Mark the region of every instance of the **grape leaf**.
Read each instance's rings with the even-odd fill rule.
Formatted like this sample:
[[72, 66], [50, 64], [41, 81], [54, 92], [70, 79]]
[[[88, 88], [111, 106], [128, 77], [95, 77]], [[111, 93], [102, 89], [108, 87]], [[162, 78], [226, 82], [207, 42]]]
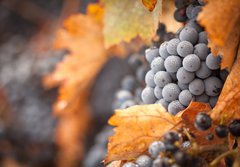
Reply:
[[219, 121], [223, 120], [227, 123], [230, 119], [235, 118], [236, 118], [240, 119], [240, 79], [239, 75], [240, 69], [240, 47], [238, 50], [238, 54], [237, 59], [234, 64], [232, 69], [224, 85], [223, 89], [221, 93], [218, 101], [215, 107], [212, 111], [211, 115], [212, 117], [215, 121]]
[[154, 7], [155, 8], [157, 1], [158, 0], [142, 0], [143, 5], [150, 11], [153, 11]]
[[208, 0], [206, 5], [200, 13], [198, 19], [201, 25], [205, 27], [211, 42], [209, 44], [214, 55], [223, 55], [221, 66], [222, 70], [223, 69], [228, 67], [231, 68], [234, 61], [236, 55], [240, 37], [240, 5], [239, 0], [223, 0], [219, 1], [213, 0]]
[[163, 134], [167, 131], [176, 126], [176, 124], [180, 121], [180, 117], [175, 117], [167, 112], [161, 105], [156, 104], [154, 105], [147, 105], [135, 106], [125, 109], [121, 110], [117, 110], [115, 115], [110, 118], [109, 124], [117, 127], [115, 130], [115, 136], [110, 137], [108, 145], [108, 154], [106, 158], [105, 162], [109, 162], [115, 160], [128, 160], [136, 157], [146, 151], [149, 144], [154, 141], [160, 139]]
[[56, 134], [57, 138], [57, 142], [60, 148], [59, 161], [60, 166], [72, 166], [70, 164], [79, 159], [83, 153], [83, 147], [85, 146], [79, 143], [84, 140], [90, 117], [89, 112], [88, 99], [91, 86], [93, 81], [104, 63], [106, 62], [107, 58], [106, 51], [104, 47], [102, 31], [102, 26], [95, 17], [80, 14], [69, 17], [64, 23], [64, 28], [61, 28], [57, 33], [55, 46], [59, 49], [67, 49], [69, 53], [62, 62], [60, 62], [54, 72], [44, 78], [45, 87], [60, 86], [58, 101], [55, 103], [54, 108], [55, 113], [59, 118], [59, 122]]
[[127, 41], [127, 42], [136, 37], [139, 36], [147, 41], [149, 41], [156, 31], [158, 24], [161, 7], [161, 1], [159, 0], [156, 5], [156, 6], [152, 12], [150, 12], [142, 5], [141, 1], [137, 0], [120, 0], [122, 1], [116, 0], [102, 0], [104, 7], [104, 31], [105, 47], [109, 47], [122, 41]]

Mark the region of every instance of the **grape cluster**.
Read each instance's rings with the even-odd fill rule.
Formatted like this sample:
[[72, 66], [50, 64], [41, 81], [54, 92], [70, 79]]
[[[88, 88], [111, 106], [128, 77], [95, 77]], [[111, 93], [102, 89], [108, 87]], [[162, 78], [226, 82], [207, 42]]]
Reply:
[[211, 107], [214, 107], [216, 103], [226, 78], [228, 74], [228, 70], [220, 70], [221, 56], [213, 56], [209, 48], [207, 47], [208, 41], [206, 32], [193, 20], [191, 20], [181, 29], [180, 29], [175, 38], [172, 39], [161, 44], [160, 48], [150, 48], [145, 51], [145, 56], [149, 63], [151, 68], [146, 74], [145, 78], [146, 86], [141, 94], [142, 100], [145, 104], [150, 104], [155, 103], [160, 104], [166, 108], [173, 115], [184, 109], [193, 101], [209, 103]]
[[126, 108], [141, 103], [141, 92], [144, 87], [145, 83], [144, 82], [145, 75], [148, 70], [148, 68], [143, 55], [141, 54], [133, 54], [129, 56], [128, 60], [128, 64], [131, 68], [131, 73], [125, 76], [124, 77], [121, 82], [121, 86], [119, 90], [116, 92], [114, 101], [113, 105], [113, 109], [122, 108]]
[[185, 22], [189, 19], [195, 19], [200, 11], [201, 11], [202, 6], [205, 4], [203, 0], [175, 0], [175, 5], [177, 9], [175, 10], [174, 15], [175, 20], [179, 22]]
[[[190, 167], [195, 166], [197, 167], [206, 166], [207, 161], [211, 161], [210, 159], [203, 156], [200, 151], [198, 155], [197, 151], [196, 149], [194, 154], [191, 153], [191, 149], [194, 144], [197, 150], [197, 146], [198, 147], [194, 141], [195, 136], [192, 134], [179, 129], [178, 132], [172, 131], [168, 132], [163, 135], [162, 140], [152, 142], [148, 148], [148, 153], [138, 156], [134, 161], [130, 161], [123, 164], [123, 167]], [[206, 140], [213, 140], [215, 135], [221, 139], [227, 139], [228, 135], [232, 134], [231, 135], [236, 138], [240, 136], [240, 119], [234, 119], [227, 125], [221, 124], [215, 127], [215, 134], [216, 135], [210, 133], [206, 135]], [[212, 120], [208, 114], [201, 112], [196, 115], [195, 120], [195, 127], [200, 131], [204, 131], [209, 129], [212, 125]], [[213, 159], [216, 157], [212, 157]]]

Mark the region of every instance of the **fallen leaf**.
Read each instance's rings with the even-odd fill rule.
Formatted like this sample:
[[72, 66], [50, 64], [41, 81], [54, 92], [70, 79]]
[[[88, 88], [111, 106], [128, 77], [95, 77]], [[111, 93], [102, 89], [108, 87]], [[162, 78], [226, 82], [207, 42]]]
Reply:
[[161, 0], [158, 1], [153, 11], [151, 12], [146, 9], [139, 0], [135, 0], [131, 1], [127, 0], [110, 0], [112, 1], [106, 0], [102, 0], [104, 7], [105, 11], [104, 16], [104, 33], [105, 45], [107, 48], [122, 41], [128, 42], [135, 37], [139, 36], [149, 42], [151, 38], [155, 33], [157, 29], [158, 25], [161, 8]]
[[232, 69], [225, 83], [222, 91], [219, 98], [217, 103], [211, 113], [211, 116], [214, 120], [215, 121], [219, 122], [223, 120], [225, 123], [229, 122], [232, 118], [236, 118], [240, 119], [240, 79], [239, 75], [240, 69], [240, 47], [238, 50], [238, 54], [237, 59], [234, 64]]
[[108, 154], [105, 160], [106, 163], [116, 160], [129, 160], [134, 158], [146, 151], [150, 143], [160, 139], [164, 133], [175, 127], [179, 123], [181, 119], [170, 114], [159, 104], [155, 104], [151, 105], [143, 105], [135, 106], [125, 109], [121, 110], [117, 110], [115, 115], [110, 118], [109, 125], [116, 126], [115, 131], [115, 136], [110, 137], [108, 145]]
[[209, 45], [214, 55], [222, 55], [223, 57], [221, 65], [221, 69], [227, 68], [231, 68], [235, 58], [237, 52], [237, 48], [239, 44], [240, 32], [240, 0], [223, 0], [219, 1], [213, 0], [208, 0], [207, 4], [203, 8], [202, 12], [199, 13], [198, 19], [201, 25], [204, 26], [208, 34], [210, 41]]
[[154, 7], [155, 8], [157, 1], [158, 0], [142, 0], [143, 5], [150, 11], [153, 11]]

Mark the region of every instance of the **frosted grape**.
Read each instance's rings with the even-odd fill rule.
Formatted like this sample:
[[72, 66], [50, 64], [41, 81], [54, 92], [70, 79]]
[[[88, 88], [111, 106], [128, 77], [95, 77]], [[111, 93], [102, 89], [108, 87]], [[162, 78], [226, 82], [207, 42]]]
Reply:
[[145, 87], [147, 88], [144, 88], [141, 95], [142, 101], [146, 104], [151, 104], [155, 102], [156, 100], [156, 98], [154, 94], [154, 89], [150, 87]]
[[191, 54], [187, 56], [183, 59], [183, 65], [184, 69], [190, 72], [194, 72], [198, 70], [200, 68], [201, 64], [201, 62], [198, 56], [194, 54]]
[[162, 88], [161, 88], [157, 86], [154, 88], [154, 94], [157, 99], [161, 99], [162, 97]]
[[203, 32], [200, 32], [198, 36], [199, 36], [198, 41], [198, 43], [203, 43], [208, 44], [208, 40], [207, 33], [205, 31], [201, 31]]
[[192, 13], [191, 14], [192, 18], [196, 18], [198, 14], [201, 10], [202, 9], [201, 6], [197, 6], [192, 9]]
[[138, 166], [141, 167], [151, 167], [152, 163], [152, 159], [147, 155], [140, 155], [136, 160], [136, 164], [140, 165]]
[[176, 100], [177, 100], [180, 92], [180, 89], [178, 85], [174, 83], [170, 83], [165, 86], [164, 87], [162, 91], [162, 95], [165, 100], [169, 102]]
[[164, 42], [160, 45], [159, 52], [160, 56], [164, 59], [165, 59], [170, 55], [167, 50], [168, 42], [166, 41]]
[[199, 102], [208, 103], [209, 101], [209, 96], [204, 93], [198, 96], [195, 96], [195, 101]]
[[196, 76], [202, 79], [204, 79], [208, 77], [212, 74], [212, 72], [207, 66], [205, 62], [201, 62], [201, 65], [198, 71], [196, 71]]
[[178, 80], [178, 81], [184, 84], [188, 84], [189, 83], [194, 79], [195, 75], [195, 74], [186, 70], [182, 67], [180, 68], [179, 68], [176, 75]]
[[209, 102], [211, 107], [214, 108], [218, 100], [218, 96], [214, 96], [216, 97], [210, 97]]
[[151, 68], [154, 73], [159, 72], [157, 71], [165, 70], [164, 63], [164, 59], [160, 57], [158, 57], [154, 59], [151, 63]]
[[178, 81], [178, 83], [177, 83], [181, 90], [185, 90], [189, 88], [187, 87], [190, 85], [182, 83]]
[[214, 70], [218, 69], [220, 66], [220, 62], [218, 57], [216, 56], [211, 55], [213, 54], [209, 54], [206, 59], [206, 65], [207, 65], [209, 69]]
[[200, 59], [201, 60], [205, 60], [208, 55], [210, 51], [210, 50], [207, 46], [207, 45], [203, 43], [198, 43], [200, 44], [195, 45], [194, 50], [194, 54], [196, 54]]
[[175, 115], [180, 111], [186, 108], [177, 100], [174, 100], [176, 101], [171, 101], [173, 102], [169, 103], [168, 108], [168, 112], [174, 115]]
[[178, 98], [180, 103], [185, 106], [188, 106], [193, 99], [194, 97], [189, 90], [185, 90], [181, 91], [181, 93], [179, 94], [179, 98]]
[[182, 57], [184, 57], [188, 55], [193, 53], [193, 46], [190, 42], [186, 41], [182, 41], [178, 44], [177, 49], [178, 56], [179, 55]]
[[203, 31], [202, 27], [195, 21], [197, 20], [192, 19], [190, 20], [189, 20], [185, 27], [190, 27], [194, 29], [199, 33]]
[[167, 110], [169, 103], [169, 101], [168, 103], [165, 99], [161, 99], [157, 101], [156, 104], [160, 104]]
[[194, 79], [189, 85], [189, 91], [194, 95], [201, 95], [204, 91], [204, 82], [200, 79]]
[[152, 158], [157, 158], [157, 156], [158, 156], [160, 152], [164, 152], [166, 150], [165, 145], [162, 141], [156, 141], [152, 143], [151, 143], [148, 149], [148, 151]]
[[156, 73], [154, 77], [154, 81], [157, 86], [162, 87], [163, 87], [167, 84], [171, 82], [172, 82], [171, 76], [170, 76], [168, 72], [164, 71], [160, 71]]
[[150, 63], [152, 62], [154, 58], [159, 56], [159, 53], [158, 48], [154, 47], [150, 48], [145, 50], [145, 56], [146, 60]]
[[129, 75], [125, 77], [124, 78], [121, 83], [121, 85], [122, 89], [129, 90], [129, 91], [133, 91], [133, 89], [134, 89], [136, 85], [136, 81], [134, 77], [130, 75]]
[[179, 37], [181, 41], [188, 41], [194, 45], [195, 45], [198, 40], [198, 34], [196, 30], [194, 28], [190, 27], [185, 27], [185, 29], [184, 27], [180, 33]]
[[145, 76], [145, 81], [146, 85], [151, 87], [155, 87], [154, 76], [154, 72], [151, 70], [147, 72]]
[[182, 65], [182, 61], [180, 57], [178, 56], [170, 56], [166, 58], [164, 64], [165, 68], [167, 72], [173, 73], [177, 72], [177, 71], [181, 66]]
[[172, 55], [177, 55], [177, 46], [180, 42], [181, 41], [177, 38], [173, 38], [175, 39], [171, 39], [168, 43], [167, 48], [168, 53]]
[[139, 166], [132, 162], [128, 162], [122, 165], [124, 166], [121, 167], [137, 167]]
[[188, 4], [188, 7], [186, 9], [186, 14], [189, 19], [193, 18], [192, 17], [192, 11], [194, 7], [191, 3], [189, 6]]
[[218, 96], [220, 93], [223, 85], [222, 81], [218, 78], [214, 76], [212, 76], [204, 80], [205, 89], [205, 93], [209, 96]]

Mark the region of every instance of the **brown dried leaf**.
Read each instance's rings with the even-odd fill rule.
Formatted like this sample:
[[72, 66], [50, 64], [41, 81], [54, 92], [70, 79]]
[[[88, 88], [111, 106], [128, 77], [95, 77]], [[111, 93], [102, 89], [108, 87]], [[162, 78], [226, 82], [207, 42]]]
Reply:
[[240, 69], [240, 47], [238, 50], [238, 55], [237, 59], [234, 64], [232, 69], [225, 83], [222, 91], [218, 101], [215, 107], [212, 111], [211, 113], [211, 117], [216, 121], [218, 122], [222, 120], [226, 121], [226, 124], [230, 119], [235, 118], [236, 118], [240, 119], [240, 79], [239, 75]]
[[181, 119], [170, 114], [160, 105], [155, 104], [153, 105], [145, 105], [135, 106], [125, 109], [121, 110], [117, 110], [116, 114], [109, 119], [109, 124], [117, 127], [115, 130], [115, 135], [110, 138], [108, 146], [108, 154], [106, 158], [106, 162], [117, 160], [128, 160], [136, 157], [146, 151], [150, 143], [161, 138], [164, 133], [173, 128], [179, 123]]
[[154, 7], [155, 8], [157, 1], [158, 0], [142, 0], [143, 5], [150, 11], [153, 11]]
[[237, 48], [239, 43], [240, 33], [240, 0], [223, 0], [219, 1], [213, 0], [208, 0], [208, 2], [199, 15], [198, 19], [201, 25], [203, 25], [208, 33], [210, 40], [209, 46], [211, 47], [212, 52], [216, 55], [223, 55], [223, 59], [222, 61], [221, 68], [223, 69], [228, 67], [231, 68], [235, 58], [237, 52]]

